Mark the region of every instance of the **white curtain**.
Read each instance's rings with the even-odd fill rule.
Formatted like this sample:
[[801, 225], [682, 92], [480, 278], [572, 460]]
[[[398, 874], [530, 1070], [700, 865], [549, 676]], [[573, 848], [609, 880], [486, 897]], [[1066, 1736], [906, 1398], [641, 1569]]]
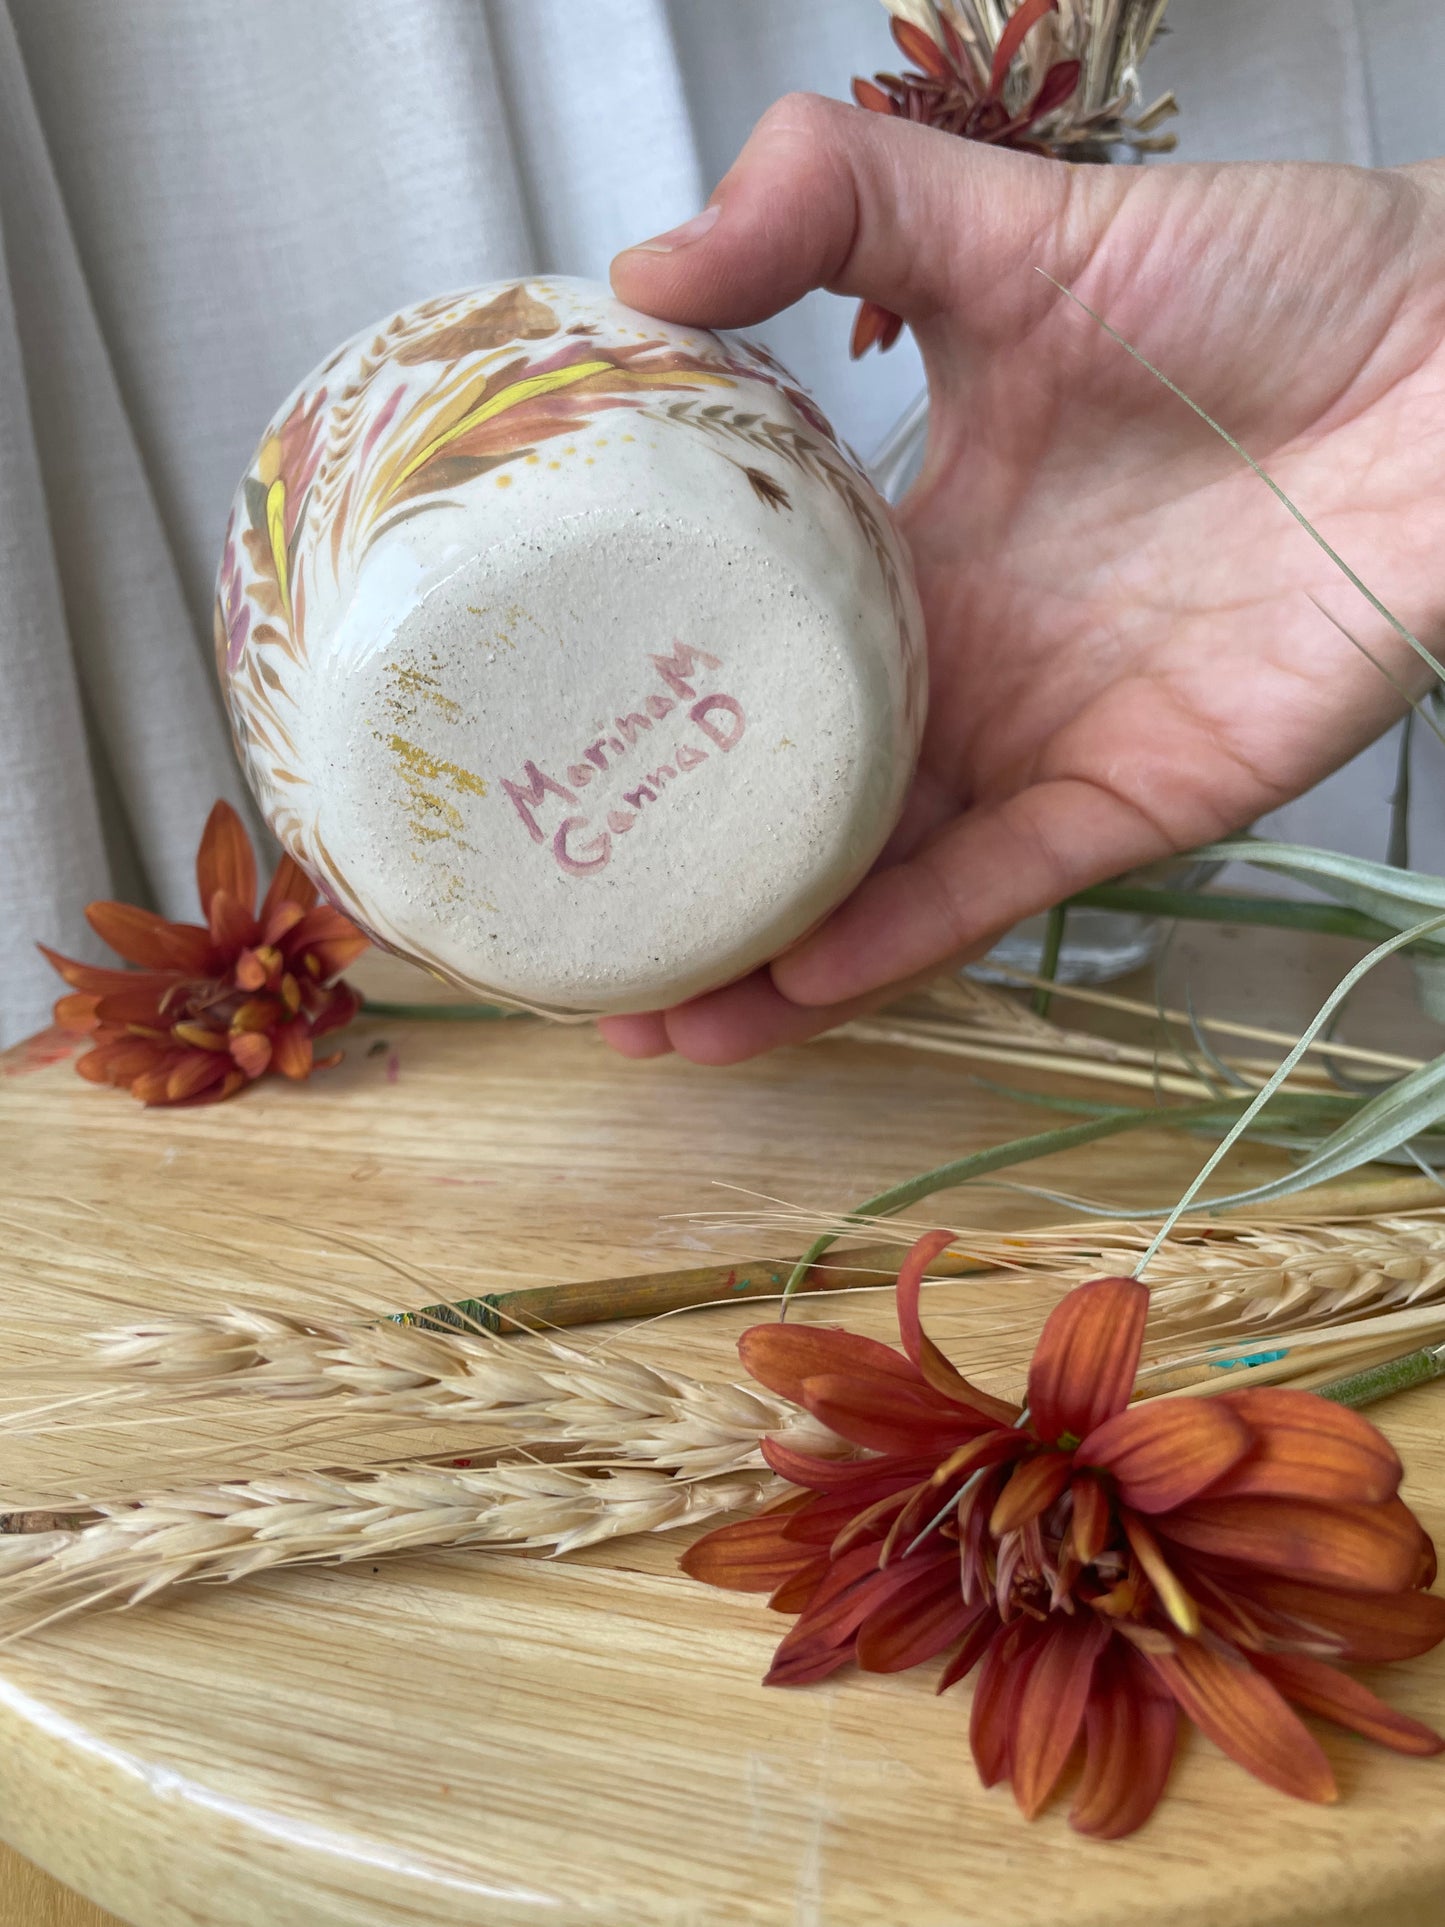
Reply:
[[[58, 986], [32, 949], [36, 940], [95, 957], [81, 912], [89, 898], [118, 893], [193, 916], [191, 865], [199, 827], [217, 794], [243, 800], [208, 664], [212, 572], [230, 493], [262, 423], [295, 381], [345, 335], [415, 298], [490, 277], [544, 270], [602, 276], [614, 250], [694, 213], [768, 101], [794, 87], [844, 94], [849, 76], [893, 61], [879, 0], [229, 0], [0, 0], [0, 1043], [41, 1025]], [[1386, 164], [1445, 150], [1445, 9], [1440, 0], [1176, 0], [1151, 78], [1180, 92], [1186, 157], [1312, 157]], [[845, 307], [816, 295], [766, 330], [853, 442], [867, 451], [918, 389], [919, 365], [909, 343], [859, 369], [847, 364]], [[1384, 745], [1283, 817], [1288, 833], [1379, 851], [1392, 764]]]

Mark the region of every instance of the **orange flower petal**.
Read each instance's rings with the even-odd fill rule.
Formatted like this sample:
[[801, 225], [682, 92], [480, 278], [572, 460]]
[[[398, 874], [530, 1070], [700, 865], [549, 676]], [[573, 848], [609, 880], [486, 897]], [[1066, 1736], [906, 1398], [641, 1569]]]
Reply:
[[1109, 1636], [1107, 1630], [1093, 1615], [1055, 1618], [1048, 1627], [1011, 1715], [1010, 1774], [1015, 1800], [1026, 1818], [1032, 1819], [1045, 1806], [1073, 1750], [1082, 1726], [1096, 1661]]
[[184, 1102], [188, 1105], [199, 1106], [227, 1099], [245, 1086], [248, 1081], [239, 1069], [233, 1069], [226, 1072], [221, 1081]]
[[133, 1078], [155, 1068], [168, 1054], [165, 1047], [149, 1040], [128, 1038], [103, 1042], [77, 1060], [76, 1070], [89, 1081], [128, 1086]]
[[53, 1008], [53, 1019], [61, 1028], [73, 1034], [88, 1034], [94, 1032], [101, 1021], [97, 1013], [98, 997], [93, 993], [76, 991], [57, 1000]]
[[997, 1536], [1019, 1529], [1041, 1515], [1061, 1494], [1070, 1482], [1072, 1463], [1068, 1453], [1046, 1452], [1023, 1461], [1016, 1467], [995, 1503], [989, 1521], [989, 1531]]
[[826, 1426], [855, 1445], [890, 1453], [915, 1453], [932, 1443], [940, 1453], [982, 1429], [995, 1429], [969, 1409], [942, 1398], [927, 1387], [910, 1385], [882, 1375], [828, 1373], [803, 1380], [800, 1402]]
[[799, 1620], [780, 1643], [764, 1683], [778, 1685], [805, 1683], [837, 1668], [829, 1661], [846, 1662], [853, 1657], [854, 1634], [871, 1612], [911, 1582], [907, 1568], [878, 1571], [876, 1546], [855, 1547], [834, 1560]]
[[1141, 1520], [1125, 1512], [1123, 1522], [1128, 1542], [1167, 1615], [1180, 1631], [1191, 1637], [1200, 1631], [1200, 1613], [1196, 1601], [1168, 1562], [1153, 1535]]
[[177, 1068], [187, 1053], [172, 1050], [167, 1052], [148, 1070], [132, 1079], [130, 1083], [131, 1095], [146, 1106], [163, 1105], [171, 1101], [167, 1094], [171, 1073]]
[[257, 877], [255, 859], [250, 839], [239, 816], [229, 803], [221, 800], [214, 805], [203, 831], [197, 858], [197, 883], [202, 911], [214, 929], [213, 899], [218, 891], [225, 891], [236, 908], [249, 920], [254, 917]]
[[871, 82], [856, 76], [852, 81], [852, 92], [858, 105], [868, 110], [894, 116], [896, 110], [891, 97]]
[[298, 919], [285, 920], [281, 928], [273, 929], [273, 921], [285, 906], [295, 904], [305, 913], [316, 904], [318, 893], [316, 887], [303, 870], [289, 854], [283, 854], [274, 873], [261, 907], [260, 919], [265, 929], [265, 942], [276, 942]]
[[1106, 1278], [1072, 1288], [1046, 1320], [1029, 1371], [1027, 1404], [1031, 1427], [1039, 1438], [1053, 1445], [1067, 1436], [1079, 1441], [1126, 1407], [1136, 1374], [1149, 1298], [1148, 1287], [1134, 1279]]
[[987, 1789], [1009, 1776], [1013, 1712], [1039, 1650], [1039, 1628], [1032, 1619], [1015, 1622], [989, 1641], [980, 1666], [970, 1714], [970, 1743], [980, 1780]]
[[693, 1543], [681, 1556], [680, 1567], [691, 1578], [726, 1589], [770, 1593], [814, 1559], [813, 1551], [783, 1538], [783, 1527], [791, 1513], [775, 1511], [712, 1530]]
[[252, 941], [257, 931], [255, 915], [224, 888], [217, 888], [210, 897], [209, 928], [212, 941], [218, 950], [231, 954]]
[[169, 1072], [166, 1083], [166, 1100], [171, 1103], [184, 1102], [222, 1080], [226, 1074], [228, 1065], [209, 1051], [192, 1051], [187, 1053], [183, 1061]]
[[968, 1629], [958, 1650], [949, 1661], [939, 1680], [937, 1692], [942, 1694], [967, 1675], [985, 1654], [994, 1638], [1000, 1635], [1000, 1623], [995, 1609], [989, 1600], [980, 1601], [981, 1615]]
[[233, 1035], [229, 1041], [229, 1055], [247, 1079], [253, 1080], [264, 1074], [271, 1064], [273, 1052], [271, 1039], [266, 1033], [252, 1030]]
[[984, 1601], [965, 1606], [960, 1593], [957, 1556], [949, 1556], [918, 1576], [870, 1615], [858, 1632], [855, 1654], [860, 1670], [881, 1673], [899, 1672], [929, 1661], [948, 1648], [991, 1608]]
[[265, 986], [267, 975], [266, 965], [253, 949], [247, 948], [242, 950], [233, 967], [233, 977], [238, 988], [247, 992], [257, 991]]
[[1087, 1476], [1073, 1478], [1071, 1485], [1073, 1516], [1071, 1532], [1073, 1550], [1082, 1567], [1091, 1564], [1108, 1542], [1112, 1511], [1108, 1497], [1097, 1480]]
[[1250, 1577], [1247, 1581], [1233, 1577], [1227, 1582], [1229, 1589], [1272, 1638], [1333, 1651], [1338, 1658], [1366, 1663], [1397, 1661], [1421, 1656], [1445, 1640], [1445, 1596], [1409, 1590], [1394, 1596], [1357, 1596], [1301, 1584], [1282, 1578]]
[[171, 1036], [176, 1042], [188, 1045], [196, 1049], [216, 1053], [228, 1052], [228, 1040], [225, 1033], [202, 1022], [188, 1020], [176, 1023], [171, 1028]]
[[303, 958], [314, 965], [314, 970], [307, 972], [320, 982], [329, 982], [342, 973], [370, 947], [369, 938], [356, 934], [348, 938], [310, 944], [302, 954]]
[[[133, 970], [93, 966], [66, 958], [41, 943], [37, 947], [66, 983], [78, 990], [100, 994], [132, 987], [140, 980], [140, 974]], [[162, 988], [175, 980], [174, 973], [151, 973]]]
[[850, 358], [858, 360], [876, 345], [880, 353], [892, 346], [901, 332], [903, 323], [900, 317], [871, 300], [863, 300], [858, 307], [850, 340]]
[[1398, 1457], [1383, 1435], [1362, 1414], [1308, 1392], [1286, 1388], [1261, 1387], [1218, 1396], [1207, 1403], [1229, 1407], [1241, 1417], [1255, 1435], [1255, 1448], [1216, 1487], [1215, 1496], [1261, 1495], [1349, 1503], [1378, 1503], [1395, 1496], [1403, 1470]]
[[1246, 1496], [1239, 1498], [1204, 1498], [1156, 1520], [1160, 1535], [1193, 1551], [1270, 1573], [1349, 1591], [1389, 1594], [1414, 1586], [1420, 1567], [1423, 1533], [1413, 1514], [1397, 1499], [1378, 1506], [1327, 1506], [1311, 1502]]
[[890, 1347], [856, 1334], [829, 1328], [777, 1323], [749, 1327], [738, 1341], [739, 1358], [750, 1375], [769, 1390], [800, 1404], [804, 1379], [829, 1374], [881, 1373], [915, 1387], [921, 1383], [919, 1374], [909, 1361]]
[[819, 1492], [838, 1491], [856, 1483], [861, 1473], [865, 1471], [869, 1462], [853, 1458], [825, 1460], [798, 1451], [779, 1440], [764, 1438], [761, 1449], [764, 1459], [774, 1470], [794, 1484]]
[[831, 1564], [831, 1553], [824, 1552], [806, 1563], [780, 1584], [768, 1599], [769, 1610], [790, 1614], [800, 1614], [811, 1601], [819, 1585], [826, 1576]]
[[950, 78], [950, 69], [944, 54], [930, 34], [914, 23], [896, 17], [890, 22], [892, 35], [901, 51], [920, 71], [937, 79]]
[[209, 931], [197, 926], [170, 922], [140, 907], [105, 900], [88, 905], [86, 918], [98, 936], [122, 957], [147, 969], [201, 975], [207, 971], [213, 951]]
[[896, 1290], [896, 1307], [903, 1349], [928, 1384], [941, 1394], [1001, 1424], [1011, 1426], [1019, 1414], [1016, 1407], [982, 1392], [963, 1377], [922, 1329], [920, 1309], [921, 1283], [928, 1264], [954, 1241], [952, 1232], [936, 1231], [923, 1235], [911, 1248], [899, 1272]]
[[281, 1025], [273, 1034], [273, 1065], [282, 1075], [294, 1080], [301, 1080], [307, 1077], [312, 1069], [314, 1053], [309, 1028], [304, 1019]]
[[1190, 1720], [1227, 1755], [1267, 1785], [1298, 1798], [1327, 1804], [1337, 1797], [1333, 1776], [1322, 1749], [1273, 1685], [1241, 1658], [1227, 1658], [1195, 1641], [1186, 1640], [1170, 1655], [1147, 1653], [1144, 1658]]
[[274, 1000], [264, 997], [250, 998], [236, 1010], [231, 1019], [230, 1028], [233, 1035], [252, 1031], [269, 1032], [276, 1023], [279, 1012]]
[[1115, 1414], [1086, 1437], [1074, 1455], [1075, 1463], [1109, 1471], [1117, 1481], [1121, 1503], [1144, 1513], [1168, 1511], [1203, 1492], [1245, 1457], [1254, 1441], [1249, 1424], [1222, 1399], [1152, 1399]]
[[[172, 1020], [167, 1004], [176, 989], [174, 983], [164, 979], [137, 977], [133, 986], [107, 993], [98, 999], [96, 1009], [101, 1023], [118, 1026], [137, 1025], [160, 1031], [168, 1030]], [[152, 986], [158, 982], [163, 986], [158, 990]]]
[[1075, 1831], [1095, 1838], [1118, 1839], [1136, 1830], [1150, 1817], [1167, 1784], [1177, 1740], [1178, 1712], [1172, 1696], [1161, 1691], [1142, 1660], [1118, 1642], [1097, 1663], [1085, 1719], [1085, 1763], [1068, 1820]]
[[1417, 1756], [1431, 1756], [1445, 1751], [1445, 1739], [1431, 1728], [1397, 1711], [1360, 1683], [1321, 1660], [1303, 1655], [1251, 1654], [1251, 1663], [1292, 1703], [1394, 1750]]
[[327, 994], [327, 1000], [311, 1019], [311, 1029], [313, 1038], [327, 1034], [350, 1023], [362, 1007], [362, 998], [346, 983], [336, 983]]

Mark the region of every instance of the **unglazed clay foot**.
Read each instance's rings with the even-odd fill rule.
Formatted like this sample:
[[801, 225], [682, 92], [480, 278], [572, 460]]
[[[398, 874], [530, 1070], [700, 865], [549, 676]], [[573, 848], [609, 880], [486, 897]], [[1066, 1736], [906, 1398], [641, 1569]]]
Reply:
[[796, 940], [859, 882], [893, 828], [916, 756], [925, 698], [921, 623], [908, 563], [882, 503], [811, 402], [761, 347], [644, 318], [589, 282], [539, 279], [426, 302], [355, 338], [301, 385], [268, 431], [234, 502], [217, 593], [216, 642], [223, 683], [245, 771], [278, 837], [336, 903], [381, 942], [467, 989], [557, 1011], [626, 1012], [668, 1005], [745, 974]]

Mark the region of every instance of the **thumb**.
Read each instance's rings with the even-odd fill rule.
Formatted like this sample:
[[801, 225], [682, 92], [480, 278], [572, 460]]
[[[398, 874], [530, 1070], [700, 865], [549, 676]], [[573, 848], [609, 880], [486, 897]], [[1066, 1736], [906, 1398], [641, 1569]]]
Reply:
[[618, 298], [647, 313], [697, 326], [749, 326], [789, 306], [815, 287], [872, 301], [903, 317], [925, 338], [940, 319], [982, 340], [1009, 337], [1047, 310], [1056, 293], [1031, 269], [1040, 265], [1067, 282], [1082, 268], [1129, 184], [1118, 177], [1129, 170], [1080, 168], [988, 146], [811, 95], [792, 95], [767, 111], [703, 214], [676, 230], [621, 252], [611, 266]]

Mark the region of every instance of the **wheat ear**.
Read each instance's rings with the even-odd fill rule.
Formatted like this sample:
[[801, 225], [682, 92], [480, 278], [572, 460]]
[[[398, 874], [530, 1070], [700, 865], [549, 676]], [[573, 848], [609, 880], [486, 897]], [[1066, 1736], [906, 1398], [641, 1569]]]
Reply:
[[[70, 1378], [94, 1386], [108, 1418], [117, 1401], [255, 1395], [308, 1404], [342, 1401], [349, 1411], [450, 1423], [474, 1420], [524, 1435], [527, 1445], [563, 1446], [572, 1460], [588, 1454], [703, 1478], [761, 1466], [760, 1439], [775, 1435], [801, 1450], [836, 1456], [841, 1443], [799, 1407], [758, 1387], [703, 1381], [609, 1352], [594, 1354], [549, 1340], [526, 1342], [428, 1331], [384, 1320], [374, 1324], [334, 1323], [241, 1307], [196, 1317], [157, 1321], [98, 1335], [92, 1358], [68, 1369]], [[53, 1403], [8, 1415], [1, 1428], [14, 1432], [45, 1418], [50, 1428], [86, 1422], [87, 1407], [71, 1403], [62, 1417]]]
[[132, 1606], [181, 1585], [204, 1580], [230, 1582], [267, 1569], [304, 1564], [341, 1563], [420, 1549], [468, 1548], [563, 1553], [615, 1537], [666, 1530], [727, 1514], [752, 1511], [789, 1487], [764, 1469], [697, 1481], [642, 1467], [595, 1473], [560, 1464], [514, 1461], [467, 1469], [425, 1464], [373, 1472], [286, 1473], [249, 1481], [196, 1486], [128, 1503], [94, 1507], [94, 1519], [71, 1530], [13, 1531], [0, 1537], [0, 1616], [12, 1637], [91, 1606]]

